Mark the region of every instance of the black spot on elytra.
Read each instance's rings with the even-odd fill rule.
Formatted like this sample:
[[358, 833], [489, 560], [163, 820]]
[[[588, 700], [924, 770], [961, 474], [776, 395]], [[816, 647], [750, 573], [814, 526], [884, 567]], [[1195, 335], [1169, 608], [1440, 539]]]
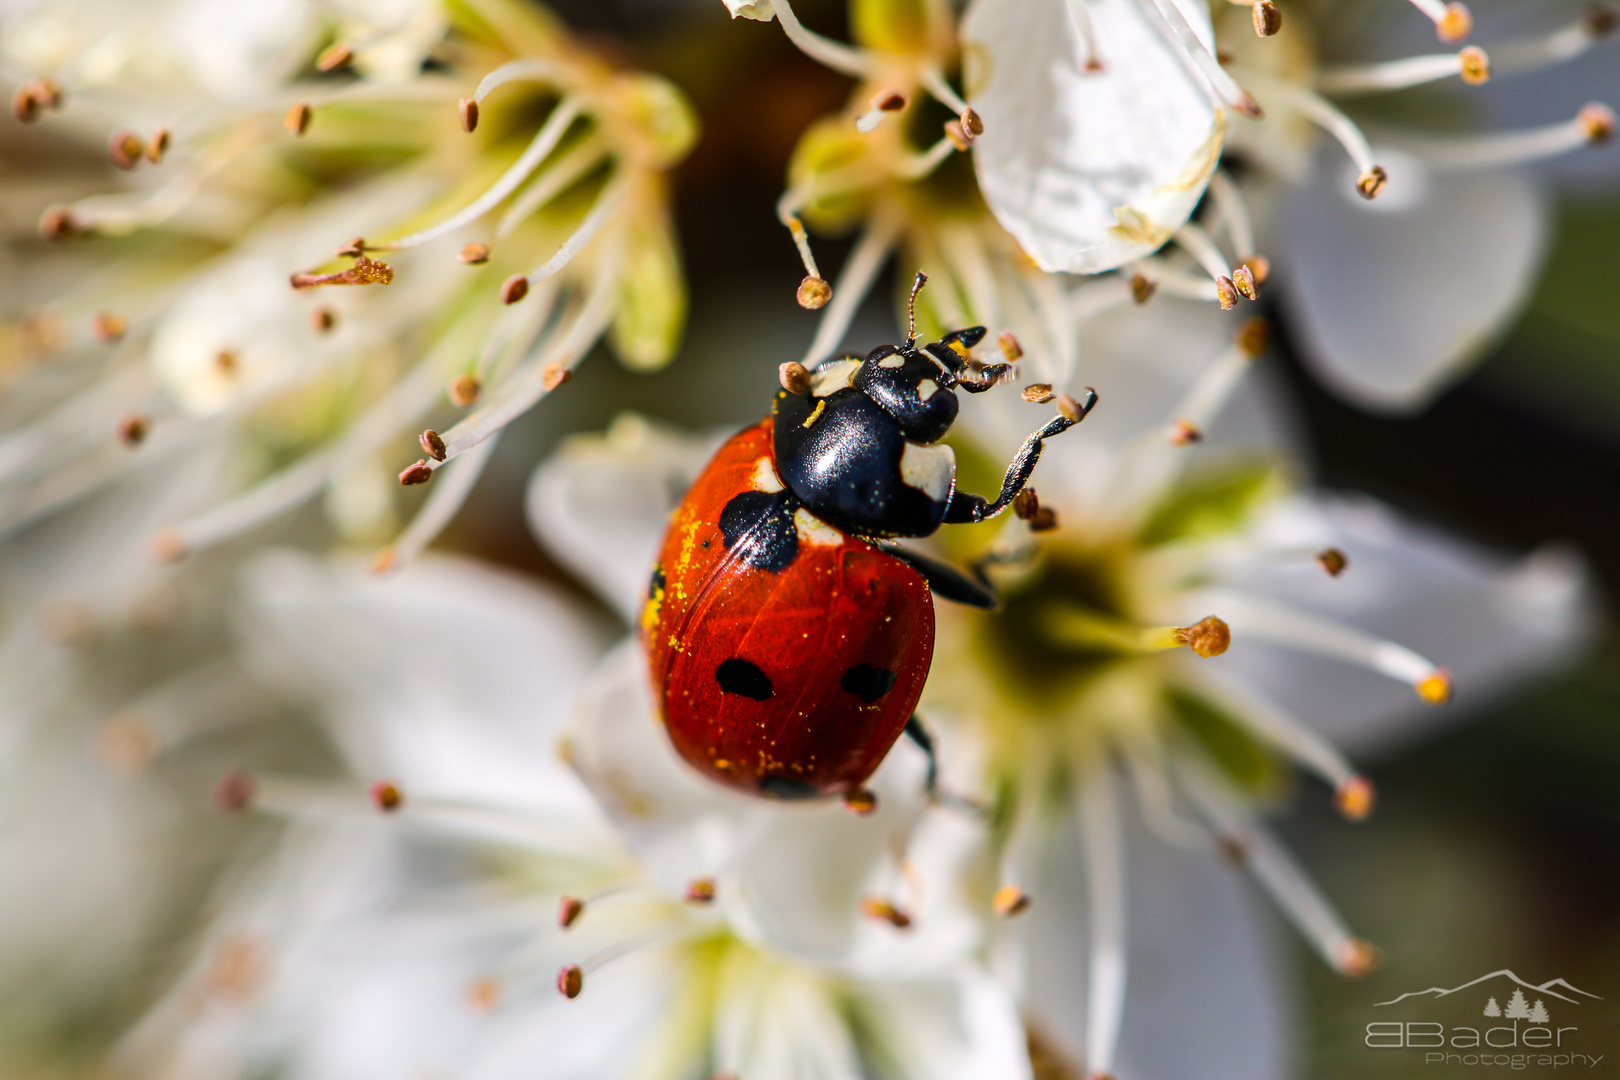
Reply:
[[797, 553], [798, 539], [793, 517], [798, 502], [787, 492], [769, 493], [757, 491], [747, 491], [734, 496], [720, 514], [719, 524], [727, 550], [733, 549], [746, 566], [778, 572], [791, 564]]
[[817, 792], [814, 786], [804, 781], [784, 776], [768, 776], [761, 779], [759, 789], [761, 794], [770, 798], [785, 800], [802, 800], [815, 797]]
[[896, 675], [891, 671], [862, 663], [850, 667], [842, 677], [840, 684], [843, 689], [868, 704], [875, 703], [892, 689], [896, 681]]
[[665, 589], [666, 579], [662, 566], [654, 566], [649, 583], [648, 600], [655, 599]]
[[723, 692], [761, 701], [769, 699], [774, 693], [770, 678], [756, 665], [746, 660], [734, 657], [721, 663], [715, 673], [715, 677]]

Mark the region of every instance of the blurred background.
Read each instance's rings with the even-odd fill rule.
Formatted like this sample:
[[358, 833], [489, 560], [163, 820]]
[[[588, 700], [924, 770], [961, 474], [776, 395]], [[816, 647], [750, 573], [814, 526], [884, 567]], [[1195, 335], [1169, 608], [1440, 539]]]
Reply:
[[[1279, 925], [1306, 996], [1302, 1075], [1327, 1078], [1423, 1072], [1418, 1056], [1357, 1054], [1373, 1003], [1432, 985], [1451, 986], [1505, 966], [1536, 983], [1558, 976], [1608, 999], [1620, 998], [1620, 640], [1611, 628], [1561, 673], [1477, 715], [1459, 715], [1364, 766], [1379, 786], [1381, 807], [1368, 823], [1348, 827], [1322, 799], [1302, 799], [1281, 817], [1282, 832], [1356, 929], [1384, 950], [1385, 967], [1362, 982], [1340, 980]], [[521, 493], [531, 467], [567, 430], [597, 430], [620, 410], [633, 409], [693, 426], [748, 423], [773, 391], [776, 363], [799, 355], [814, 333], [815, 316], [798, 308], [788, 287], [803, 272], [773, 209], [797, 135], [808, 121], [843, 105], [849, 83], [799, 54], [774, 25], [730, 21], [718, 2], [670, 4], [652, 0], [561, 0], [553, 5], [573, 24], [629, 45], [637, 65], [671, 76], [691, 93], [703, 118], [703, 138], [679, 172], [675, 203], [692, 294], [690, 327], [678, 361], [651, 377], [628, 375], [612, 362], [587, 362], [570, 388], [568, 417], [543, 407], [519, 422], [446, 544], [554, 576], [523, 524]], [[1620, 595], [1620, 184], [1620, 145], [1572, 157], [1544, 179], [1560, 192], [1546, 269], [1521, 321], [1475, 372], [1418, 417], [1376, 417], [1343, 404], [1312, 381], [1289, 348], [1289, 327], [1276, 310], [1279, 345], [1268, 360], [1287, 383], [1322, 486], [1365, 491], [1417, 517], [1505, 551], [1521, 554], [1551, 540], [1573, 544], [1591, 561], [1605, 598]], [[1558, 85], [1581, 99], [1620, 100], [1620, 74], [1611, 48], [1558, 70]], [[892, 288], [879, 287], [846, 342], [861, 351], [893, 337]], [[846, 40], [844, 4], [806, 0], [795, 6], [809, 26]], [[1595, 1045], [1620, 1047], [1620, 1010], [1611, 1017], [1582, 1016]], [[840, 266], [846, 246], [821, 239], [817, 257], [827, 268]], [[1499, 112], [1507, 123], [1525, 103], [1505, 101]]]

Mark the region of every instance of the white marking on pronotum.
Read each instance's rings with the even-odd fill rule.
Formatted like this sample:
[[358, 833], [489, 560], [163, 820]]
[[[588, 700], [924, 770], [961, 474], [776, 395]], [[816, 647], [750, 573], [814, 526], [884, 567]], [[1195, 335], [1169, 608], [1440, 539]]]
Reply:
[[843, 542], [844, 536], [839, 530], [817, 518], [807, 510], [801, 507], [794, 514], [794, 522], [799, 540], [807, 544], [829, 546], [836, 546]]
[[896, 354], [885, 358], [879, 361], [879, 366], [885, 368], [899, 368], [904, 366], [905, 360], [903, 356]]
[[900, 462], [901, 479], [906, 485], [923, 492], [934, 502], [943, 502], [948, 498], [955, 475], [955, 459], [953, 450], [947, 445], [921, 445], [909, 442], [905, 445]]
[[937, 383], [933, 380], [929, 379], [924, 379], [918, 385], [918, 396], [921, 401], [927, 401], [939, 388]]
[[781, 492], [784, 486], [777, 474], [769, 456], [760, 458], [756, 465], [753, 480], [753, 489], [759, 491], [771, 494]]
[[811, 377], [811, 393], [813, 397], [824, 398], [839, 390], [851, 385], [856, 371], [863, 361], [851, 359], [827, 364], [813, 371]]

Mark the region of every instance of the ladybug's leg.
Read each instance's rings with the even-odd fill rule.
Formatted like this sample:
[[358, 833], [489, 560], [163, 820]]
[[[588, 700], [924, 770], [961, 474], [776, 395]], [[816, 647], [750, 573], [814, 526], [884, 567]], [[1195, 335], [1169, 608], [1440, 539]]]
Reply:
[[977, 563], [972, 576], [949, 564], [893, 544], [879, 543], [881, 549], [911, 566], [921, 574], [932, 591], [941, 597], [959, 603], [994, 611], [1000, 605], [999, 594]]
[[917, 715], [913, 714], [907, 721], [904, 732], [926, 755], [928, 765], [925, 783], [925, 790], [929, 800], [938, 804], [952, 807], [973, 815], [982, 815], [984, 808], [972, 800], [940, 789], [938, 785], [938, 761], [933, 738]]
[[944, 517], [945, 523], [972, 523], [982, 521], [994, 516], [1006, 508], [1027, 483], [1040, 456], [1044, 440], [1062, 433], [1083, 419], [1096, 404], [1097, 394], [1089, 392], [1078, 416], [1072, 419], [1060, 414], [1026, 439], [1008, 466], [1000, 494], [993, 503], [979, 496], [958, 491], [954, 494]]

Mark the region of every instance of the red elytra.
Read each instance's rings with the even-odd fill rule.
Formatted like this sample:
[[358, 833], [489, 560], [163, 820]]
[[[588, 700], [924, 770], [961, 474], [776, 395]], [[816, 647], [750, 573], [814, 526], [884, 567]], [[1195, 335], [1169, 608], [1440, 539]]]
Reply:
[[672, 743], [687, 761], [714, 780], [747, 793], [785, 799], [856, 793], [906, 728], [928, 675], [934, 643], [933, 604], [928, 584], [916, 569], [861, 537], [839, 530], [792, 505], [792, 558], [778, 569], [761, 569], [746, 558], [747, 538], [728, 546], [722, 518], [740, 495], [763, 502], [784, 489], [773, 456], [774, 420], [769, 418], [729, 439], [706, 467], [675, 514], [659, 557], [642, 623], [654, 687]]

